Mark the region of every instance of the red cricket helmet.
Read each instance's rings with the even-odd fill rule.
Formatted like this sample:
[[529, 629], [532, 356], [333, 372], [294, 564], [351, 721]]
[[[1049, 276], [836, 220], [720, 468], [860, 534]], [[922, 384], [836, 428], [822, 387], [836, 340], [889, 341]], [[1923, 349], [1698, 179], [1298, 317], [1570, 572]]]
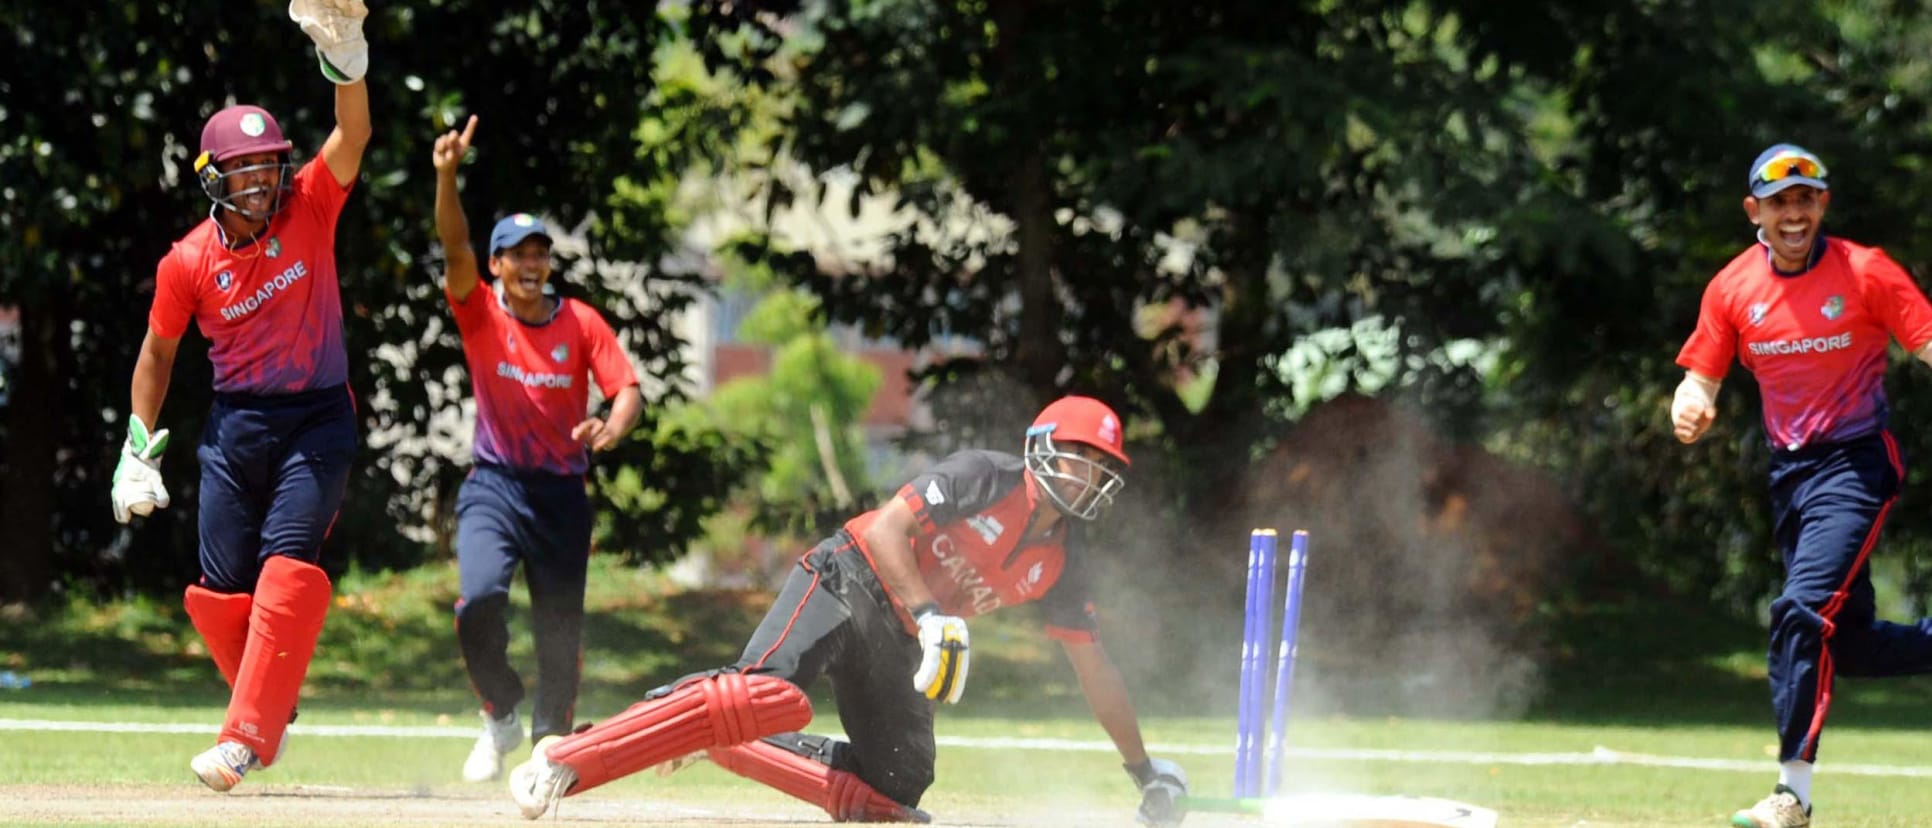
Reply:
[[[1121, 473], [1131, 462], [1124, 450], [1124, 428], [1117, 414], [1107, 405], [1090, 397], [1066, 396], [1044, 407], [1026, 433], [1024, 458], [1027, 469], [1040, 481], [1047, 495], [1064, 514], [1082, 520], [1092, 520], [1110, 504], [1125, 484]], [[1093, 446], [1118, 461], [1118, 465], [1093, 461], [1067, 448], [1069, 443]], [[1071, 488], [1072, 492], [1062, 492], [1063, 487]]]

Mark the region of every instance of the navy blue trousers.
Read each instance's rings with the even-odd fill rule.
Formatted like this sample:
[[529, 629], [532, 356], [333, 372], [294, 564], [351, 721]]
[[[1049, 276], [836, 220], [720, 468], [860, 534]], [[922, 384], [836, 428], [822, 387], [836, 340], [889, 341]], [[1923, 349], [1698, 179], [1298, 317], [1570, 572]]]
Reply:
[[590, 548], [591, 512], [583, 476], [520, 471], [479, 463], [461, 487], [457, 502], [457, 547], [461, 595], [456, 607], [458, 637], [469, 678], [486, 711], [496, 718], [507, 716], [526, 697], [523, 681], [509, 662], [507, 613], [511, 581], [521, 562], [531, 602], [538, 679], [531, 724], [533, 739], [571, 733], [581, 674], [581, 641], [586, 573]]
[[1932, 672], [1932, 618], [1905, 625], [1877, 620], [1869, 562], [1885, 518], [1896, 497], [1906, 468], [1890, 432], [1881, 431], [1867, 437], [1773, 454], [1769, 467], [1775, 538], [1781, 550], [1787, 576], [1782, 593], [1771, 606], [1769, 676], [1780, 737], [1780, 761], [1815, 761], [1821, 732], [1831, 704], [1833, 683], [1838, 676], [1881, 677]]
[[198, 499], [199, 551], [203, 587], [220, 593], [253, 593], [263, 562], [276, 554], [316, 563], [323, 543], [341, 507], [358, 442], [353, 401], [345, 385], [286, 395], [216, 394], [197, 452], [201, 471]]

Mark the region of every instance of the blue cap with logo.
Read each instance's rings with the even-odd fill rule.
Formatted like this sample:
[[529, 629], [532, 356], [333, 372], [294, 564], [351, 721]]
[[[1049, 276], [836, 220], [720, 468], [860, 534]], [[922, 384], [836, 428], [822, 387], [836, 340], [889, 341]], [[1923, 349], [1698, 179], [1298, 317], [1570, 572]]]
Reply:
[[490, 248], [490, 256], [495, 257], [503, 250], [515, 246], [530, 236], [540, 236], [546, 241], [554, 241], [541, 220], [530, 214], [524, 213], [516, 213], [504, 217], [496, 223], [491, 233]]
[[1816, 155], [1795, 144], [1779, 143], [1764, 150], [1751, 165], [1748, 182], [1750, 195], [1763, 199], [1793, 186], [1810, 186], [1822, 191], [1828, 189], [1826, 167]]

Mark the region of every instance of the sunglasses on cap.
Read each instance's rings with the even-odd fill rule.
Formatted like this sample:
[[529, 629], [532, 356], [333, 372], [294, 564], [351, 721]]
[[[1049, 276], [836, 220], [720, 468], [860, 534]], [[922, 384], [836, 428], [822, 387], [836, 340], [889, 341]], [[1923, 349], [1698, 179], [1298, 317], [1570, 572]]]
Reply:
[[1807, 178], [1824, 179], [1828, 173], [1825, 165], [1816, 157], [1808, 153], [1798, 152], [1786, 152], [1775, 156], [1762, 165], [1756, 180], [1761, 183], [1771, 183], [1795, 176]]

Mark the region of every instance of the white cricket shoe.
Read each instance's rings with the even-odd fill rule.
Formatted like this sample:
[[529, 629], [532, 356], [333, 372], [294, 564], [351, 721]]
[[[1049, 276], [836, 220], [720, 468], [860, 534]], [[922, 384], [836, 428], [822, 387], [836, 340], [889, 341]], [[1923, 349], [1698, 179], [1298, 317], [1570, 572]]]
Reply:
[[1790, 788], [1780, 784], [1775, 788], [1774, 792], [1751, 808], [1734, 813], [1730, 823], [1737, 828], [1810, 828], [1809, 811]]
[[501, 720], [492, 718], [486, 710], [480, 713], [484, 726], [463, 766], [463, 778], [470, 782], [483, 782], [495, 780], [501, 776], [503, 769], [503, 757], [521, 743], [523, 736], [517, 714], [513, 710]]
[[190, 767], [200, 780], [215, 792], [226, 792], [232, 789], [254, 765], [255, 757], [251, 749], [239, 742], [223, 741], [193, 758]]
[[577, 780], [577, 773], [566, 765], [549, 761], [546, 754], [547, 748], [563, 737], [553, 735], [544, 737], [533, 749], [531, 758], [511, 771], [508, 784], [513, 799], [526, 819], [537, 819], [550, 810]]

